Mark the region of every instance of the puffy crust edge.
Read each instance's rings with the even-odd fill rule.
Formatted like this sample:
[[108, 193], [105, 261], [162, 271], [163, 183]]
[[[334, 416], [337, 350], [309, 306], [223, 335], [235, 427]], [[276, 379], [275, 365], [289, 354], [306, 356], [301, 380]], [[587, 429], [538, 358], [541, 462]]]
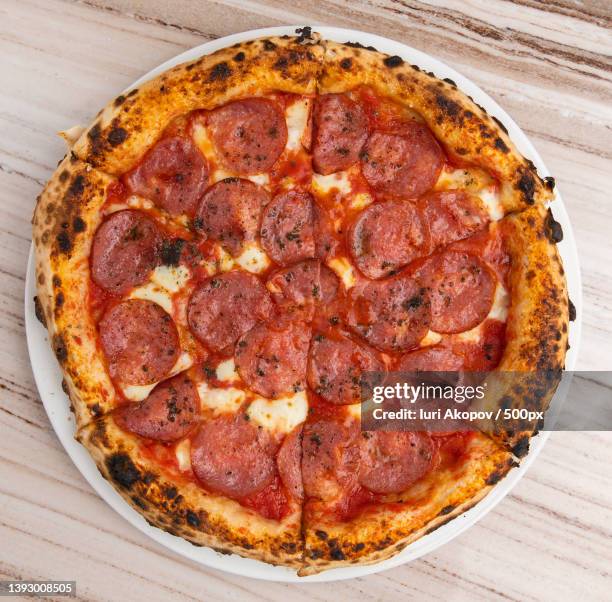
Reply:
[[452, 80], [440, 80], [432, 73], [421, 71], [418, 66], [406, 64], [399, 56], [389, 56], [373, 49], [350, 43], [342, 44], [324, 40], [325, 52], [324, 68], [319, 79], [319, 93], [342, 92], [366, 84], [419, 112], [449, 154], [460, 161], [480, 166], [498, 176], [501, 181], [501, 200], [505, 213], [521, 210], [535, 203], [544, 203], [552, 198], [553, 180], [540, 178], [533, 163], [521, 155], [510, 139], [504, 126], [458, 88]]
[[[506, 347], [498, 368], [488, 378], [488, 391], [484, 401], [490, 408], [523, 408], [540, 411], [547, 409], [559, 383], [568, 346], [569, 302], [565, 274], [556, 244], [562, 237], [561, 227], [554, 219], [550, 210], [542, 206], [535, 206], [522, 212], [507, 216], [500, 223], [504, 243], [511, 256], [510, 285], [510, 305], [506, 328]], [[515, 427], [507, 421], [504, 428], [498, 426], [486, 430], [506, 445], [520, 458], [529, 450], [529, 438], [538, 432], [539, 421], [534, 421], [533, 427], [526, 429], [523, 421]]]
[[332, 523], [318, 517], [315, 509], [313, 517], [307, 503], [304, 510], [305, 536], [304, 567], [298, 573], [303, 576], [314, 574], [326, 570], [354, 565], [373, 564], [391, 557], [413, 542], [465, 512], [486, 496], [493, 487], [515, 464], [510, 453], [502, 449], [489, 438], [475, 433], [471, 440], [459, 475], [452, 471], [434, 471], [399, 497], [405, 499], [427, 499], [422, 503], [417, 503], [399, 512], [382, 506], [369, 514], [344, 523]]
[[300, 529], [300, 507], [295, 505], [291, 514], [281, 522], [266, 519], [230, 499], [208, 494], [194, 483], [161, 471], [158, 465], [143, 454], [139, 448], [138, 438], [123, 431], [115, 424], [111, 413], [90, 423], [78, 431], [77, 438], [89, 451], [103, 477], [109, 481], [125, 500], [153, 526], [187, 540], [196, 546], [208, 546], [221, 553], [236, 553], [245, 557], [263, 561], [276, 565], [301, 566], [302, 544]]
[[73, 150], [81, 159], [106, 172], [118, 175], [129, 170], [158, 138], [169, 122], [176, 116], [198, 109], [211, 109], [238, 97], [257, 95], [274, 90], [298, 94], [310, 94], [316, 92], [316, 81], [320, 70], [323, 52], [322, 46], [312, 37], [302, 35], [265, 38], [240, 43], [175, 67], [125, 94], [120, 95], [107, 105], [75, 143]]
[[50, 343], [64, 375], [63, 387], [69, 396], [79, 427], [110, 409], [116, 395], [97, 345], [96, 327], [87, 308], [89, 273], [89, 257], [93, 236], [102, 218], [100, 208], [104, 201], [108, 185], [114, 181], [111, 177], [96, 170], [70, 153], [62, 161], [38, 198], [33, 218], [33, 236], [37, 290], [36, 307], [38, 316], [48, 330]]

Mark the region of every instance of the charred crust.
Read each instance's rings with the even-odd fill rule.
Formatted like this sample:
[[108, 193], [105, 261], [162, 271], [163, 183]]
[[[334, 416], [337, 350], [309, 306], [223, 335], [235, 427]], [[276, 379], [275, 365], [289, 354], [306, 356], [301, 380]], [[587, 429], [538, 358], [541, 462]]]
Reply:
[[343, 58], [340, 62], [340, 67], [344, 70], [350, 70], [352, 67], [352, 59], [347, 57]]
[[328, 533], [322, 530], [316, 530], [315, 533], [318, 539], [323, 540], [327, 540], [328, 538]]
[[293, 554], [297, 551], [297, 546], [296, 542], [284, 542], [280, 544], [281, 549], [288, 553]]
[[551, 176], [548, 176], [544, 178], [544, 183], [548, 190], [552, 192], [554, 189], [556, 184], [555, 179], [555, 178]]
[[353, 549], [354, 552], [359, 552], [365, 548], [365, 544], [363, 542], [359, 542], [355, 544], [354, 544], [352, 549]]
[[141, 474], [129, 456], [125, 453], [117, 452], [106, 458], [105, 461], [106, 467], [112, 480], [122, 487], [129, 490], [136, 483], [141, 479]]
[[62, 378], [61, 385], [62, 391], [67, 395], [69, 395], [69, 389], [68, 384], [65, 378]]
[[329, 548], [329, 555], [331, 559], [338, 561], [345, 560], [346, 556], [340, 547], [336, 538], [334, 538], [327, 541], [327, 544]]
[[532, 173], [528, 171], [523, 172], [517, 184], [517, 188], [523, 193], [524, 199], [527, 204], [532, 205], [534, 202], [535, 184], [535, 180]]
[[456, 88], [457, 86], [453, 79], [448, 78], [444, 78], [443, 81], [447, 83], [453, 87]]
[[114, 147], [118, 146], [124, 142], [128, 137], [128, 132], [124, 128], [120, 127], [114, 127], [109, 133], [107, 139], [111, 146]]
[[296, 42], [301, 43], [306, 40], [310, 40], [314, 38], [312, 38], [312, 28], [309, 26], [304, 26], [295, 30], [295, 33], [299, 36]]
[[83, 193], [85, 189], [86, 180], [84, 175], [80, 174], [74, 177], [67, 191], [68, 198], [74, 199], [80, 197]]
[[443, 94], [439, 93], [436, 96], [436, 103], [441, 110], [451, 118], [455, 119], [459, 116], [461, 112], [461, 108], [459, 104], [453, 100]]
[[491, 117], [494, 121], [500, 128], [505, 134], [508, 134], [508, 131], [506, 127], [498, 118], [493, 115], [491, 115]]
[[545, 225], [547, 236], [552, 243], [560, 243], [563, 239], [563, 231], [560, 223], [555, 220], [553, 216], [552, 212], [550, 208], [548, 208], [546, 217], [545, 221]]
[[55, 298], [55, 305], [56, 309], [60, 308], [63, 306], [65, 299], [64, 294], [61, 290], [60, 292], [58, 292]]
[[439, 513], [439, 516], [443, 516], [448, 514], [452, 512], [455, 508], [456, 506], [451, 504], [442, 508]]
[[246, 57], [245, 53], [241, 51], [242, 52], [238, 52], [233, 58], [234, 61], [239, 63], [244, 61]]
[[520, 438], [515, 445], [511, 448], [511, 452], [518, 458], [524, 457], [527, 453], [529, 449], [529, 435], [525, 435]]
[[509, 152], [510, 149], [508, 147], [504, 141], [499, 137], [497, 137], [494, 143], [496, 148], [505, 154]]
[[163, 490], [163, 494], [166, 499], [171, 500], [172, 500], [177, 497], [178, 493], [177, 487], [173, 486], [169, 486], [171, 487], [167, 487]]
[[487, 478], [485, 482], [487, 486], [492, 486], [496, 484], [500, 481], [503, 476], [503, 473], [499, 471], [494, 471], [494, 472], [490, 474]]
[[126, 99], [127, 98], [123, 95], [119, 95], [114, 101], [114, 103], [113, 103], [115, 107], [118, 107], [122, 105]]
[[96, 122], [90, 129], [87, 134], [87, 136], [90, 142], [91, 153], [95, 156], [100, 154], [103, 148], [103, 144], [101, 132], [101, 126], [99, 122]]
[[276, 49], [277, 45], [269, 39], [265, 39], [263, 42], [263, 46], [264, 50], [268, 51], [272, 51]]
[[376, 48], [372, 46], [366, 46], [358, 42], [357, 42], [348, 41], [343, 44], [351, 48], [367, 50], [376, 52]]
[[568, 296], [569, 321], [575, 321], [577, 316], [576, 308], [574, 304]]
[[222, 62], [213, 66], [209, 74], [208, 81], [211, 82], [219, 81], [223, 81], [227, 79], [231, 76], [232, 72], [231, 68], [227, 64], [226, 62]]
[[194, 512], [191, 510], [187, 510], [185, 514], [185, 521], [191, 526], [195, 528], [199, 528], [201, 523], [199, 516]]
[[64, 169], [59, 175], [58, 178], [60, 182], [61, 183], [65, 183], [69, 176], [69, 174], [68, 170]]
[[38, 296], [34, 296], [33, 300], [34, 302], [34, 308], [36, 317], [39, 321], [45, 328], [47, 327], [46, 320], [42, 304]]
[[144, 510], [146, 510], [148, 506], [144, 500], [138, 496], [137, 495], [133, 495], [130, 499], [135, 505]]
[[73, 220], [73, 231], [76, 233], [80, 233], [85, 231], [86, 229], [86, 224], [84, 220], [80, 217], [76, 216]]
[[396, 55], [392, 55], [394, 56], [389, 56], [383, 59], [383, 63], [386, 67], [391, 68], [393, 68], [401, 66], [404, 62], [404, 60], [400, 57]]
[[60, 363], [64, 363], [67, 360], [68, 354], [64, 339], [61, 334], [56, 334], [53, 338], [53, 349], [57, 359]]
[[64, 229], [57, 234], [56, 239], [58, 246], [59, 250], [64, 253], [69, 253], [72, 249], [72, 242], [68, 233]]
[[93, 417], [96, 418], [101, 416], [103, 412], [101, 407], [99, 403], [95, 403], [88, 406], [88, 407]]

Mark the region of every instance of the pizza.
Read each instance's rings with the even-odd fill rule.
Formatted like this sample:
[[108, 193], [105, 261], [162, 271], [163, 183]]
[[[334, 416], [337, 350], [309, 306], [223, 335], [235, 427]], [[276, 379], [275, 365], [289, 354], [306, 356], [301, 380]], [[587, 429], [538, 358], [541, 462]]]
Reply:
[[[76, 438], [87, 448], [103, 475], [150, 524], [198, 545], [297, 569], [300, 575], [385, 559], [477, 503], [525, 454], [536, 428], [443, 433], [367, 431], [360, 427], [360, 387], [365, 373], [411, 370], [558, 372], [563, 368], [571, 308], [556, 244], [563, 235], [547, 206], [553, 196], [554, 180], [539, 177], [533, 164], [518, 152], [503, 125], [448, 81], [360, 44], [328, 42], [305, 27], [294, 35], [244, 42], [178, 66], [112, 100], [87, 128], [64, 132], [70, 148], [37, 201], [33, 224], [38, 292], [36, 306], [64, 375], [63, 385], [76, 419]], [[552, 377], [542, 386], [502, 391], [505, 406], [546, 408], [557, 383]]]

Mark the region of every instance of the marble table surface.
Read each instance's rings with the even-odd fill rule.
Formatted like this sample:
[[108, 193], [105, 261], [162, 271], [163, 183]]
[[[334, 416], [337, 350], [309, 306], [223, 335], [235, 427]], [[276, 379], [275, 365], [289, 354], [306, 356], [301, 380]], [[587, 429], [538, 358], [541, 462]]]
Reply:
[[447, 545], [410, 564], [371, 576], [333, 584], [286, 584], [264, 583], [205, 569], [170, 552], [131, 527], [96, 495], [68, 458], [51, 427], [36, 390], [25, 344], [23, 300], [31, 215], [37, 195], [65, 150], [56, 132], [78, 123], [86, 124], [106, 101], [148, 70], [184, 50], [223, 35], [264, 26], [297, 23], [338, 25], [366, 30], [400, 40], [437, 57], [475, 81], [510, 113], [531, 139], [556, 179], [571, 218], [580, 256], [584, 290], [584, 323], [578, 368], [605, 371], [612, 364], [612, 200], [608, 189], [612, 178], [612, 4], [607, 0], [467, 0], [463, 1], [373, 0], [264, 0], [190, 0], [176, 3], [163, 0], [0, 0], [0, 462], [0, 579], [76, 579], [79, 600], [288, 600], [502, 599], [519, 600], [612, 599], [612, 482], [610, 433], [553, 433], [541, 455], [511, 494], [480, 522]]

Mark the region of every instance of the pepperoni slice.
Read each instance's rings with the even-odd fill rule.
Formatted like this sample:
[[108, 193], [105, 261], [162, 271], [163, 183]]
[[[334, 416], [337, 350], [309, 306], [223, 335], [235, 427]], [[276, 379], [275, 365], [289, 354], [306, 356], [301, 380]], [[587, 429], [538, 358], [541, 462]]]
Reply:
[[297, 425], [285, 438], [280, 448], [276, 458], [278, 471], [282, 481], [288, 491], [298, 500], [302, 500], [304, 495], [301, 467], [302, 447], [302, 425]]
[[203, 422], [191, 445], [191, 461], [194, 472], [199, 481], [209, 490], [236, 499], [259, 492], [272, 482], [276, 473], [274, 459], [274, 445], [266, 430], [258, 428], [245, 419], [243, 413], [236, 416], [224, 416]]
[[465, 367], [463, 358], [455, 354], [450, 348], [435, 346], [414, 351], [402, 356], [394, 370], [405, 375], [400, 375], [403, 382], [409, 381], [413, 384], [417, 385], [423, 382], [423, 378], [417, 377], [416, 373], [427, 372], [427, 384], [437, 385], [442, 384], [456, 386], [465, 384], [465, 377], [463, 373]]
[[314, 225], [315, 253], [316, 257], [323, 261], [334, 255], [340, 243], [338, 239], [334, 234], [334, 229], [326, 211], [322, 210], [315, 202], [314, 207]]
[[462, 190], [451, 190], [431, 193], [420, 199], [419, 203], [423, 218], [429, 229], [430, 240], [432, 248], [446, 245], [452, 242], [466, 238], [485, 227], [490, 221], [489, 215], [480, 199]]
[[285, 393], [298, 391], [304, 388], [310, 332], [304, 323], [298, 322], [288, 323], [284, 322], [274, 324], [263, 323], [256, 326], [239, 340], [235, 348], [235, 361], [238, 372], [251, 390], [267, 398], [275, 398]]
[[270, 200], [267, 192], [249, 180], [237, 178], [227, 178], [216, 183], [207, 190], [199, 205], [196, 217], [197, 230], [207, 238], [219, 242], [233, 255], [239, 255], [244, 242], [253, 240], [258, 232], [261, 210]]
[[313, 162], [315, 170], [322, 174], [328, 174], [346, 169], [358, 161], [360, 152], [367, 138], [368, 130], [367, 118], [361, 106], [345, 94], [325, 94], [318, 97], [315, 102], [313, 124]]
[[351, 329], [379, 350], [395, 352], [407, 351], [415, 347], [428, 331], [430, 322], [430, 306], [426, 291], [416, 280], [405, 274], [379, 281], [373, 281], [353, 288], [349, 296], [350, 303], [347, 315], [347, 323]]
[[483, 262], [469, 253], [458, 251], [447, 251], [441, 254], [430, 257], [418, 271], [418, 277], [428, 289], [431, 303], [431, 329], [440, 333], [456, 333], [469, 330], [484, 320], [492, 306], [496, 284], [495, 277]]
[[431, 437], [424, 433], [375, 431], [365, 431], [359, 439], [360, 447], [359, 483], [371, 491], [382, 494], [400, 493], [424, 476], [432, 467], [435, 455], [435, 447]]
[[122, 383], [130, 385], [143, 385], [156, 382], [164, 378], [177, 361], [180, 351], [178, 332], [172, 318], [156, 303], [145, 300], [134, 299], [121, 302], [107, 311], [100, 321], [99, 328], [101, 345], [108, 361], [110, 376]]
[[[326, 335], [319, 333], [314, 336], [311, 343], [308, 368], [308, 384], [316, 393], [331, 403], [338, 405], [343, 405], [362, 402], [362, 387], [370, 387], [374, 381], [380, 380], [379, 375], [385, 371], [384, 366], [373, 351], [355, 343], [348, 338], [337, 333]], [[373, 371], [378, 374], [365, 374]]]
[[331, 269], [324, 265], [321, 265], [320, 270], [320, 286], [321, 290], [320, 294], [321, 302], [327, 305], [333, 301], [337, 295], [340, 283], [338, 277]]
[[195, 425], [199, 415], [199, 398], [194, 384], [186, 374], [180, 374], [159, 384], [146, 399], [139, 403], [125, 405], [116, 413], [116, 421], [125, 429], [141, 436], [161, 441], [175, 441], [186, 435]]
[[273, 308], [271, 299], [265, 287], [255, 275], [240, 271], [233, 271], [207, 279], [195, 289], [188, 303], [187, 314], [189, 326], [197, 338], [214, 351], [219, 352], [234, 344], [238, 338], [251, 329], [258, 321], [265, 320], [270, 314]]
[[376, 203], [363, 210], [349, 231], [349, 250], [356, 264], [365, 276], [375, 279], [389, 275], [418, 257], [426, 255], [428, 251], [426, 232], [417, 209], [411, 203], [404, 201], [389, 201], [381, 203]]
[[313, 200], [310, 194], [295, 189], [278, 194], [264, 209], [260, 233], [262, 245], [264, 249], [277, 264], [288, 265], [304, 259], [313, 258], [315, 254], [315, 247], [313, 222], [314, 218]]
[[261, 98], [249, 98], [228, 103], [210, 113], [208, 123], [216, 150], [226, 168], [240, 175], [250, 175], [269, 171], [284, 149], [287, 141], [287, 128], [284, 114], [280, 106], [272, 100]]
[[156, 143], [145, 155], [140, 165], [127, 176], [126, 182], [133, 193], [146, 197], [172, 215], [193, 214], [202, 195], [206, 189], [208, 178], [208, 167], [203, 156], [190, 138], [182, 136], [174, 136], [165, 138]]
[[362, 172], [367, 181], [377, 192], [396, 198], [406, 199], [419, 197], [433, 186], [437, 180], [444, 162], [444, 156], [436, 140], [425, 125], [415, 121], [404, 122], [400, 134], [377, 131], [371, 135], [362, 152]]
[[302, 457], [302, 476], [305, 496], [328, 500], [336, 499], [343, 490], [351, 490], [356, 486], [360, 455], [357, 438], [359, 430], [356, 421], [346, 423], [337, 418], [323, 418], [305, 423], [303, 428]]
[[146, 281], [150, 273], [161, 262], [159, 253], [163, 237], [155, 222], [139, 211], [126, 210], [112, 213], [98, 228], [93, 240], [91, 255], [91, 271], [93, 280], [102, 288], [117, 295], [123, 294]]
[[322, 298], [321, 275], [321, 264], [316, 260], [307, 260], [275, 272], [268, 280], [267, 287], [277, 305], [284, 311], [288, 313], [298, 313], [306, 320], [311, 320], [314, 314], [315, 306]]

